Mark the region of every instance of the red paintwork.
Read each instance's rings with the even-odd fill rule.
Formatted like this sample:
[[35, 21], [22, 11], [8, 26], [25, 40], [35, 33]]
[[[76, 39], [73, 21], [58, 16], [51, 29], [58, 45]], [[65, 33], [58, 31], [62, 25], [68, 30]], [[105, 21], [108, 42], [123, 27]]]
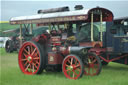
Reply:
[[106, 52], [106, 48], [98, 48], [94, 47], [96, 48], [92, 48], [88, 51], [91, 52], [93, 52], [97, 54], [99, 57], [100, 53]]
[[[48, 55], [48, 64], [51, 64], [53, 65], [56, 64], [54, 65], [58, 64], [62, 64], [63, 58], [63, 57], [60, 53], [54, 52], [49, 52]], [[52, 59], [53, 59], [53, 60], [52, 61]]]
[[61, 37], [59, 36], [55, 36], [53, 37], [52, 35], [50, 42], [51, 40], [52, 45], [55, 46], [60, 46], [61, 44]]
[[[25, 74], [36, 74], [40, 66], [40, 58], [39, 51], [37, 47], [32, 43], [28, 42], [27, 42], [23, 44], [22, 47], [19, 52], [18, 58], [19, 64], [21, 71]], [[32, 50], [31, 50], [30, 54], [26, 54], [25, 51], [26, 48], [27, 50], [27, 46], [32, 46], [34, 49]], [[31, 57], [31, 61], [29, 61], [27, 60], [30, 55]], [[35, 68], [33, 73], [32, 70], [33, 68], [32, 67], [34, 63], [34, 69]], [[36, 49], [36, 53], [35, 54], [34, 50], [35, 49]], [[35, 62], [37, 63], [35, 65], [34, 61]], [[39, 58], [39, 59], [35, 59], [35, 58]], [[23, 55], [24, 52], [25, 55]], [[32, 53], [33, 51], [34, 53]], [[29, 70], [30, 68], [30, 72]]]
[[125, 58], [125, 64], [127, 64], [127, 58], [128, 54], [123, 55], [116, 57], [112, 59], [111, 60], [109, 55], [107, 55], [107, 58], [103, 58], [105, 57], [101, 56], [101, 53], [106, 53], [108, 50], [110, 53], [111, 49], [109, 50], [106, 48], [92, 48], [88, 51], [91, 52], [93, 52], [97, 54], [100, 58], [106, 62], [109, 62], [107, 63], [118, 60], [122, 58]]
[[[104, 21], [113, 21], [113, 17], [114, 17], [112, 12], [104, 8], [100, 8], [98, 7], [96, 8], [91, 8], [93, 9], [89, 10], [88, 15], [91, 14], [92, 11], [101, 10], [102, 10], [103, 20]], [[100, 16], [94, 15], [93, 19], [95, 20], [93, 21], [100, 21]], [[89, 18], [88, 21], [91, 21]]]
[[51, 37], [51, 42], [57, 42], [61, 41], [61, 37], [59, 36], [53, 36], [55, 37]]
[[100, 56], [99, 57], [103, 60], [107, 62], [110, 62], [118, 60], [122, 58], [127, 57], [125, 58], [125, 62], [127, 65], [126, 61], [127, 63], [127, 58], [128, 54], [125, 55], [116, 57], [112, 59], [109, 58], [109, 55], [108, 55], [106, 60], [104, 57]]
[[47, 36], [44, 34], [40, 35], [37, 35], [39, 36], [32, 38], [32, 40], [37, 42], [40, 43], [45, 43], [49, 40], [47, 40]]
[[84, 42], [79, 44], [80, 46], [93, 47], [102, 47], [103, 46], [102, 42], [98, 41], [94, 41], [96, 42]]
[[60, 47], [60, 51], [63, 55], [67, 56], [66, 55], [70, 54], [69, 51], [68, 47], [69, 48], [68, 46], [67, 48], [63, 46]]

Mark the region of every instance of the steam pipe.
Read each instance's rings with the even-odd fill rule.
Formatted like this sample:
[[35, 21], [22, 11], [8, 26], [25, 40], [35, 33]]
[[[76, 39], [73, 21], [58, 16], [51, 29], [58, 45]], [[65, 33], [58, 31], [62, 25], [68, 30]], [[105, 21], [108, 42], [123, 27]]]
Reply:
[[94, 41], [93, 36], [93, 11], [91, 14], [91, 41]]
[[102, 42], [102, 33], [103, 35], [102, 28], [103, 28], [102, 25], [102, 13], [101, 11], [100, 18], [100, 39]]

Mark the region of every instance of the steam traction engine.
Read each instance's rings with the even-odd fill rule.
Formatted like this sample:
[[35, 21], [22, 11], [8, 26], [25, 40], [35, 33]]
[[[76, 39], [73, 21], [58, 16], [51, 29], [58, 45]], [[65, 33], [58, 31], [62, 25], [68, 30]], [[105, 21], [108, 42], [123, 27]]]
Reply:
[[[30, 16], [26, 16], [18, 17], [11, 18], [10, 23], [13, 24], [19, 24], [22, 31], [22, 24], [37, 24], [37, 26], [42, 26], [46, 25], [49, 26], [49, 31], [42, 34], [33, 39], [33, 41], [28, 41], [24, 43], [23, 44], [20, 49], [18, 58], [19, 64], [21, 71], [25, 74], [39, 74], [45, 69], [52, 68], [52, 67], [57, 70], [61, 70], [61, 67], [65, 76], [70, 79], [76, 79], [82, 77], [83, 74], [87, 75], [91, 75], [91, 76], [100, 74], [101, 68], [101, 63], [100, 58], [96, 55], [94, 51], [98, 48], [102, 48], [103, 46], [102, 39], [103, 41], [102, 22], [105, 21], [110, 22], [113, 20], [113, 16], [112, 12], [108, 10], [103, 8], [99, 8], [99, 7], [87, 10], [78, 10], [79, 8], [77, 10], [73, 11], [69, 11], [68, 7], [66, 7], [67, 10], [60, 11], [60, 7], [58, 12], [57, 9], [56, 9], [47, 12], [46, 10], [44, 11], [38, 11], [39, 14]], [[94, 22], [100, 22], [100, 32], [99, 30], [97, 34], [95, 30], [95, 29], [99, 29], [94, 24]], [[61, 8], [61, 9], [65, 9], [66, 8]], [[21, 38], [21, 42], [22, 44], [22, 40]]]

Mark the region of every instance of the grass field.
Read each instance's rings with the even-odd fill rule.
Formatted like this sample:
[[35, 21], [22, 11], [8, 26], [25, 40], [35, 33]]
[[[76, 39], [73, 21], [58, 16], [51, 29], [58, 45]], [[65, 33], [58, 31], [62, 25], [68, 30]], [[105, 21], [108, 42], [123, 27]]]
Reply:
[[[4, 37], [5, 36], [6, 37], [15, 35], [16, 33], [13, 32], [3, 33], [3, 31], [12, 30], [14, 30], [20, 28], [20, 25], [12, 25], [7, 21], [0, 21], [0, 36]], [[36, 24], [33, 24], [33, 28], [36, 28]]]
[[0, 21], [0, 36], [7, 36], [7, 34], [4, 34], [3, 31], [8, 30], [15, 29], [19, 28], [19, 25], [10, 25], [9, 22], [5, 21], [1, 22], [3, 21]]
[[92, 76], [94, 77], [89, 76], [85, 76], [85, 75], [81, 78], [77, 80], [70, 80], [66, 78], [62, 72], [45, 72], [40, 75], [25, 75], [21, 72], [19, 67], [18, 64], [18, 56], [17, 52], [13, 53], [10, 54], [5, 52], [4, 48], [0, 48], [0, 54], [1, 52], [0, 58], [1, 62], [0, 67], [1, 67], [0, 72], [1, 72], [0, 76], [1, 78], [0, 85], [128, 85], [128, 66], [120, 64], [112, 63], [111, 63], [107, 66], [103, 67], [101, 74], [98, 76]]
[[7, 22], [1, 22], [0, 25], [0, 30], [3, 31], [13, 29], [19, 28], [19, 25], [11, 25]]

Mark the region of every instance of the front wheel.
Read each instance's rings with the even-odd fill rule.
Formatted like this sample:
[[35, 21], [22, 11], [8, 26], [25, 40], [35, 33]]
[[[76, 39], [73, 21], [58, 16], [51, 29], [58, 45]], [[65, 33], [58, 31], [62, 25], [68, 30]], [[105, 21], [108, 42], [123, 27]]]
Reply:
[[92, 53], [88, 53], [86, 56], [87, 58], [88, 59], [84, 60], [84, 68], [85, 66], [84, 70], [84, 74], [87, 75], [93, 76], [98, 75], [100, 74], [102, 67], [102, 65], [100, 59], [96, 54]]
[[66, 57], [65, 58], [62, 65], [62, 69], [65, 76], [70, 79], [77, 79], [81, 77], [82, 77], [82, 76], [84, 72], [84, 67], [83, 63], [79, 57], [75, 55], [69, 55]]
[[27, 41], [29, 42], [25, 42], [22, 46], [19, 51], [18, 62], [19, 60], [19, 66], [21, 70], [24, 74], [31, 74], [29, 75], [34, 74], [40, 74], [43, 70], [45, 66], [44, 54], [43, 51], [44, 51], [43, 48], [40, 48], [40, 44], [37, 43], [32, 41]]

